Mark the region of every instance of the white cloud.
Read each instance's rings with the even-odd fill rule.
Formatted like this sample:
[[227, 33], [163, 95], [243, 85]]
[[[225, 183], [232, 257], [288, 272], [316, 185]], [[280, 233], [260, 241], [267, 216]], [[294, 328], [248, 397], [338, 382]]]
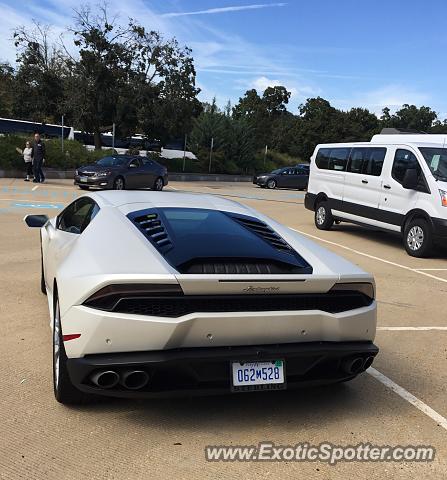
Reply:
[[431, 98], [429, 94], [421, 92], [403, 85], [397, 84], [389, 84], [379, 88], [364, 92], [356, 92], [349, 98], [334, 100], [333, 103], [340, 108], [348, 109], [357, 106], [361, 106], [367, 108], [380, 116], [383, 107], [389, 107], [393, 112], [406, 103], [410, 104], [421, 105], [429, 102]]
[[282, 3], [256, 4], [244, 5], [213, 8], [203, 10], [184, 12], [175, 12], [167, 13], [160, 15], [163, 17], [176, 17], [196, 15], [215, 14], [232, 12], [261, 9], [268, 8], [274, 8], [283, 7], [287, 5], [287, 3], [280, 2]]

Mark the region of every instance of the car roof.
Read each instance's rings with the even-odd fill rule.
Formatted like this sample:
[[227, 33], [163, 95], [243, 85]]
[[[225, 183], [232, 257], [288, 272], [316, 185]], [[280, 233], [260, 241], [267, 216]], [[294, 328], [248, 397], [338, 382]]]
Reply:
[[249, 214], [254, 215], [251, 209], [237, 202], [213, 195], [192, 193], [174, 192], [162, 191], [164, 192], [150, 191], [131, 191], [122, 191], [111, 190], [107, 191], [90, 192], [83, 195], [94, 199], [97, 204], [101, 207], [124, 207], [120, 209], [127, 212], [134, 210], [148, 208], [167, 207], [190, 208], [197, 208], [218, 210]]

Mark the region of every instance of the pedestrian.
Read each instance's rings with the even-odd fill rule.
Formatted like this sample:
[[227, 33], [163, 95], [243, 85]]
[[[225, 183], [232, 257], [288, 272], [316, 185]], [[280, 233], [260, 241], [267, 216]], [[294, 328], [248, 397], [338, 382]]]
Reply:
[[23, 180], [29, 182], [30, 180], [33, 175], [32, 152], [31, 141], [26, 141], [25, 147], [22, 153], [23, 155], [24, 160], [26, 168], [26, 178]]
[[46, 150], [44, 142], [41, 139], [40, 135], [37, 131], [34, 135], [34, 141], [32, 147], [32, 154], [34, 177], [33, 183], [44, 183], [45, 179], [44, 172], [43, 174], [42, 166], [45, 160]]

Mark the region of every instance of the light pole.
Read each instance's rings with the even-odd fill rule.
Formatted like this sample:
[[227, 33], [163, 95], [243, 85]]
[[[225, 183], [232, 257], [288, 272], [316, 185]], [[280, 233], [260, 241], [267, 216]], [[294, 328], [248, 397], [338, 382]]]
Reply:
[[62, 115], [62, 119], [61, 124], [62, 122], [61, 129], [61, 146], [62, 154], [64, 151], [64, 115]]
[[210, 149], [209, 164], [209, 173], [211, 173], [211, 169], [212, 157], [214, 143], [214, 139], [212, 136], [211, 141]]
[[113, 152], [114, 154], [115, 146], [115, 123], [113, 123], [112, 128], [112, 146]]
[[184, 173], [185, 169], [186, 151], [187, 138], [187, 134], [185, 134], [184, 141], [183, 158], [183, 163], [182, 170]]
[[264, 157], [264, 168], [265, 166], [267, 153], [268, 151], [268, 147], [266, 144], [265, 148]]

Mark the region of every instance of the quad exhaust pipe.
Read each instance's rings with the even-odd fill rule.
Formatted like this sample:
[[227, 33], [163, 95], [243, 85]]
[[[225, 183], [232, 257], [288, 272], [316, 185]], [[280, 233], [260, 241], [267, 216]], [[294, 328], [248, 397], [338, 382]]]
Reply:
[[149, 375], [145, 371], [141, 370], [126, 370], [120, 375], [120, 379], [119, 383], [126, 388], [132, 390], [137, 390], [143, 388], [148, 383], [149, 379]]
[[125, 388], [131, 390], [137, 390], [146, 386], [149, 380], [149, 375], [144, 370], [126, 370], [119, 374], [112, 370], [102, 370], [104, 371], [99, 371], [90, 376], [90, 379], [95, 386], [104, 389], [110, 389], [119, 384]]
[[96, 386], [101, 388], [108, 389], [112, 388], [118, 384], [119, 380], [119, 376], [117, 372], [110, 370], [105, 371], [100, 371], [93, 374], [90, 379]]
[[341, 367], [344, 372], [348, 374], [357, 374], [369, 368], [372, 364], [374, 360], [374, 356], [369, 356], [365, 358], [363, 357], [359, 357], [349, 358], [342, 361]]

